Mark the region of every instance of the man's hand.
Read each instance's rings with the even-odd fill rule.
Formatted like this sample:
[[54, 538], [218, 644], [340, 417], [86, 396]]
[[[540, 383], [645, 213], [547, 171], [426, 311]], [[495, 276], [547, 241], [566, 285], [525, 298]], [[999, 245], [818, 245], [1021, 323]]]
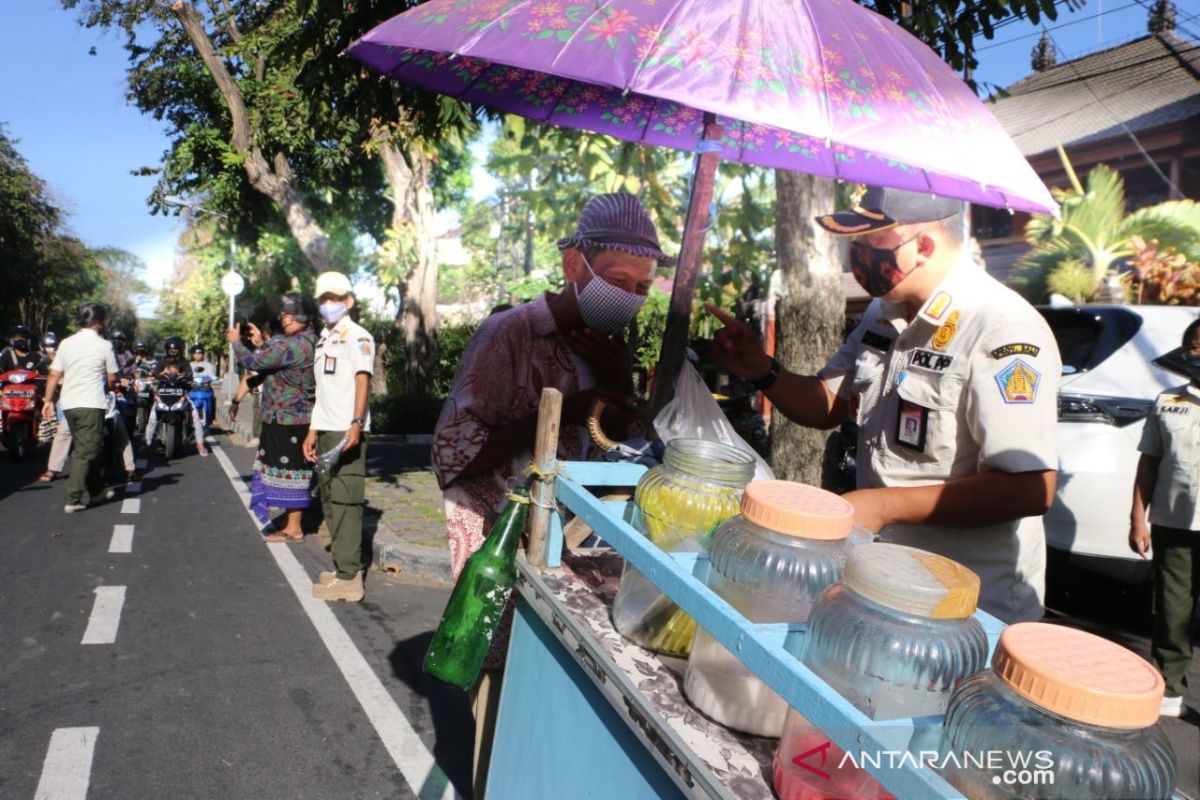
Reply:
[[600, 388], [573, 393], [564, 399], [562, 413], [563, 424], [585, 426], [592, 407], [597, 400], [603, 400], [606, 404], [605, 413], [611, 421], [626, 427], [639, 417], [635, 399], [630, 395], [620, 393]]
[[854, 522], [872, 533], [877, 533], [890, 522], [885, 513], [886, 489], [862, 489], [848, 492], [841, 496], [854, 507]]
[[757, 335], [749, 326], [712, 304], [706, 304], [705, 309], [720, 321], [724, 327], [715, 333], [712, 346], [708, 353], [708, 360], [743, 379], [756, 380], [765, 377], [771, 368], [771, 359], [764, 351]]
[[1131, 550], [1139, 555], [1142, 559], [1146, 559], [1151, 546], [1151, 539], [1150, 532], [1143, 520], [1135, 520], [1131, 524], [1128, 540]]
[[48, 421], [51, 420], [55, 417], [55, 406], [53, 401], [47, 398], [43, 401], [42, 408], [42, 418]]
[[316, 449], [317, 439], [317, 432], [310, 429], [306, 435], [302, 445], [302, 450], [305, 460], [312, 463], [316, 462], [318, 458], [318, 454]]
[[357, 424], [351, 424], [347, 430], [345, 436], [347, 443], [344, 450], [350, 450], [359, 444], [362, 439], [362, 428]]
[[232, 327], [227, 330], [226, 337], [227, 341], [232, 344], [240, 341], [241, 335], [239, 327]]
[[621, 337], [611, 338], [591, 329], [572, 332], [568, 338], [568, 346], [592, 369], [597, 385], [615, 392], [632, 393], [632, 357], [627, 343]]
[[260, 347], [265, 340], [265, 338], [261, 330], [253, 323], [247, 322], [247, 326], [250, 332], [249, 337], [252, 343], [256, 347]]
[[230, 421], [236, 421], [238, 413], [239, 406], [239, 402], [231, 402], [229, 409], [229, 417]]

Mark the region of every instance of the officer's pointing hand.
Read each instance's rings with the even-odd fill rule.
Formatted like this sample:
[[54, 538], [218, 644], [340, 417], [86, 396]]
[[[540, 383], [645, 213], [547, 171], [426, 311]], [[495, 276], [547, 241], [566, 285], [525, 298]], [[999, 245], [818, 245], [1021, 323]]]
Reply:
[[771, 368], [771, 358], [766, 355], [754, 330], [728, 313], [712, 304], [706, 304], [705, 309], [720, 321], [724, 327], [715, 333], [712, 346], [708, 353], [708, 360], [743, 378], [753, 380], [764, 377]]

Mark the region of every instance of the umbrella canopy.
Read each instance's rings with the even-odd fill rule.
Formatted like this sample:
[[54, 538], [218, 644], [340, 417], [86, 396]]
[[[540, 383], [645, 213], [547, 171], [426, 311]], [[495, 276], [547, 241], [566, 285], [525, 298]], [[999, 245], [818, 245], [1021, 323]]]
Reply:
[[[1054, 214], [1056, 206], [1048, 191], [986, 107], [935, 52], [895, 24], [849, 0], [743, 0], [733, 3], [710, 0], [430, 0], [376, 27], [348, 49], [356, 59], [404, 83], [549, 124], [590, 130], [630, 141], [689, 150], [717, 148], [722, 159], [931, 193], [1001, 208]], [[716, 115], [722, 134], [717, 143], [702, 145], [705, 112]]]

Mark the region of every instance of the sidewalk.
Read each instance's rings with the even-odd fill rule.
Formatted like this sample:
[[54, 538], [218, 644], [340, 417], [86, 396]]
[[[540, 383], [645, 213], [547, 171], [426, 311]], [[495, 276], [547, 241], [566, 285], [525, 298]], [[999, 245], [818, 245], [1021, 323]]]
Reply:
[[364, 533], [372, 545], [373, 555], [372, 562], [377, 568], [403, 575], [416, 576], [447, 583], [451, 583], [451, 561], [447, 544], [441, 491], [429, 466], [431, 436], [371, 435], [368, 448], [366, 496], [367, 508], [364, 517]]

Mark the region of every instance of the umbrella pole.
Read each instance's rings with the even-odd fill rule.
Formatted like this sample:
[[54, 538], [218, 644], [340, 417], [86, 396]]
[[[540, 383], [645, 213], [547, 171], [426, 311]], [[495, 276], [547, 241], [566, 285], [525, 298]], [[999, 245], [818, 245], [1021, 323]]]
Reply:
[[659, 360], [656, 370], [650, 413], [654, 416], [673, 396], [676, 380], [682, 366], [690, 328], [690, 321], [696, 281], [702, 256], [705, 232], [710, 223], [709, 214], [714, 192], [716, 171], [720, 156], [718, 145], [725, 131], [717, 122], [714, 114], [705, 113], [703, 120], [703, 137], [698, 150], [678, 265], [674, 282]]

